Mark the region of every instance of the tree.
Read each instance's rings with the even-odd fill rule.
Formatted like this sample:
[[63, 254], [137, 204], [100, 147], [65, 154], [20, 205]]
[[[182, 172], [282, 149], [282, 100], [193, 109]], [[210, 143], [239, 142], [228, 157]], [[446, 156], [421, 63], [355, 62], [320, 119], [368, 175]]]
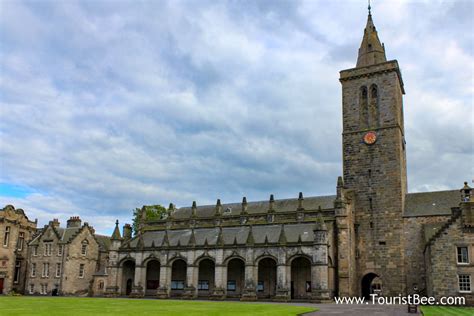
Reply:
[[146, 205], [141, 208], [136, 208], [133, 212], [133, 222], [132, 227], [135, 236], [139, 231], [141, 222], [152, 220], [160, 220], [167, 211], [166, 208], [160, 205]]

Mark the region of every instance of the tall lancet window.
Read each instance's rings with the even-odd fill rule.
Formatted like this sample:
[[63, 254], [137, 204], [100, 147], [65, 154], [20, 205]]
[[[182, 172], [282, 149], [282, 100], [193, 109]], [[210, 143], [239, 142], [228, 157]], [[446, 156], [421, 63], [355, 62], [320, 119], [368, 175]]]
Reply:
[[367, 87], [363, 86], [360, 88], [359, 107], [359, 123], [361, 128], [367, 128], [368, 126], [368, 94]]
[[379, 109], [379, 92], [377, 87], [374, 83], [370, 88], [370, 92], [369, 113], [369, 127], [371, 128], [375, 128], [380, 126]]

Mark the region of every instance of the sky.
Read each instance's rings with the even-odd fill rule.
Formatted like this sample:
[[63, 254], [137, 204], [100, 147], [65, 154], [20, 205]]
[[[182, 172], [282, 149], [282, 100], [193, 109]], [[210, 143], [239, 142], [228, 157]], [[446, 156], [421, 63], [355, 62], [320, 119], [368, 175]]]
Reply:
[[[224, 203], [241, 201], [244, 195], [249, 201], [295, 197], [301, 191], [307, 196], [335, 194], [336, 179], [342, 172], [341, 134], [342, 128], [340, 70], [354, 68], [367, 17], [367, 3], [363, 1], [296, 1], [292, 0], [222, 1], [192, 0], [118, 1], [12, 1], [0, 0], [0, 206], [10, 204], [25, 210], [30, 219], [38, 218], [40, 228], [56, 217], [64, 224], [70, 216], [79, 215], [100, 233], [110, 234], [117, 218], [121, 224], [130, 222], [134, 208], [152, 204], [190, 206], [194, 199], [198, 205], [213, 204], [218, 197]], [[372, 15], [388, 59], [397, 59], [401, 68], [406, 92], [404, 102], [409, 192], [460, 189], [464, 181], [474, 180], [474, 116], [473, 112], [474, 70], [474, 1], [376, 1], [372, 2]]]

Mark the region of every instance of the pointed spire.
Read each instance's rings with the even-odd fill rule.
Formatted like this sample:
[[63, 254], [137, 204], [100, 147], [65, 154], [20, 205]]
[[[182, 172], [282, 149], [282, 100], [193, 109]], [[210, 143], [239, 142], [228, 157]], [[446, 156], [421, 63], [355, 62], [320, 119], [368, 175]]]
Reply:
[[268, 244], [269, 242], [268, 237], [266, 234], [265, 237], [264, 244]]
[[249, 232], [247, 237], [246, 244], [249, 246], [254, 245], [255, 241], [254, 242], [253, 231], [253, 227], [251, 224], [249, 227]]
[[233, 244], [234, 246], [238, 245], [237, 238], [237, 234], [234, 238]]
[[247, 201], [246, 197], [243, 197], [242, 202], [242, 209], [241, 214], [243, 215], [247, 214]]
[[285, 245], [287, 241], [285, 231], [283, 223], [281, 226], [281, 229], [279, 238], [278, 243], [282, 245]]
[[118, 218], [115, 223], [115, 227], [113, 233], [111, 237], [111, 240], [120, 240], [121, 238], [120, 230], [119, 227], [119, 223]]
[[297, 241], [299, 244], [303, 242], [302, 241], [301, 234], [299, 234], [298, 239], [298, 241]]
[[162, 245], [160, 246], [164, 247], [168, 247], [169, 246], [169, 242], [167, 230], [165, 230], [165, 234], [162, 241]]
[[217, 199], [215, 211], [215, 216], [220, 216], [222, 213], [222, 207], [221, 200], [219, 199]]
[[224, 244], [223, 236], [222, 231], [222, 227], [219, 227], [219, 231], [217, 240], [216, 244], [219, 246], [223, 246]]
[[168, 218], [171, 219], [173, 214], [173, 212], [175, 208], [174, 204], [172, 203], [170, 203], [169, 206], [167, 213], [168, 213]]
[[313, 231], [327, 231], [327, 227], [323, 218], [321, 210], [318, 210], [317, 217], [316, 215], [315, 225], [313, 229]]
[[303, 193], [301, 192], [299, 192], [298, 203], [298, 210], [304, 210], [303, 203], [304, 199], [303, 197]]
[[269, 207], [268, 212], [273, 212], [274, 210], [274, 196], [272, 193], [270, 196], [269, 203]]
[[191, 215], [194, 219], [197, 215], [196, 210], [197, 210], [197, 206], [196, 201], [193, 201], [192, 206], [192, 215]]
[[191, 230], [191, 235], [189, 240], [188, 243], [189, 246], [195, 246], [196, 242], [195, 238], [194, 229]]
[[377, 64], [382, 63], [386, 61], [385, 50], [384, 46], [380, 41], [374, 24], [372, 19], [370, 3], [369, 4], [369, 10], [366, 27], [364, 31], [364, 35], [359, 49], [357, 63], [356, 67], [364, 67]]
[[178, 240], [178, 241], [176, 246], [179, 247], [181, 247], [181, 242], [179, 237]]
[[204, 243], [204, 247], [208, 247], [209, 246], [207, 237], [206, 236]]
[[151, 248], [155, 248], [155, 244], [153, 239], [152, 241], [151, 246]]

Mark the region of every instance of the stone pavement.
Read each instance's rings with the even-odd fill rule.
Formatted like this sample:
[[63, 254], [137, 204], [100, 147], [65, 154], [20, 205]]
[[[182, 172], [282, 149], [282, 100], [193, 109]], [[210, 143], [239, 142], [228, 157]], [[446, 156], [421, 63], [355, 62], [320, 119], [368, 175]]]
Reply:
[[386, 305], [370, 304], [366, 305], [344, 304], [336, 305], [338, 304], [308, 304], [303, 303], [294, 305], [308, 306], [320, 309], [316, 312], [304, 314], [304, 316], [330, 316], [334, 315], [367, 316], [407, 316], [420, 315], [419, 311], [417, 314], [407, 312], [407, 306], [403, 305]]

